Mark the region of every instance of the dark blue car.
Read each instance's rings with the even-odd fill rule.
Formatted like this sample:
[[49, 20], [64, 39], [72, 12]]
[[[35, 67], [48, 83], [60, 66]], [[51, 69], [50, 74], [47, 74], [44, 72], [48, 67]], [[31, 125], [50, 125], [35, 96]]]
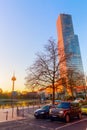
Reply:
[[41, 108], [34, 111], [34, 114], [35, 118], [48, 118], [49, 116], [49, 111], [52, 106], [53, 105], [46, 105], [42, 107]]

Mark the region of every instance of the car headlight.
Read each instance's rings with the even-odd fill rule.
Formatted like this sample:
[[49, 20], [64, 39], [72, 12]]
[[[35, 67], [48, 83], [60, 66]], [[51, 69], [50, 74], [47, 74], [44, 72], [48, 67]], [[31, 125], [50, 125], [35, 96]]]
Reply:
[[59, 111], [60, 114], [63, 114], [65, 112], [63, 111]]
[[46, 112], [41, 112], [41, 114], [44, 114]]

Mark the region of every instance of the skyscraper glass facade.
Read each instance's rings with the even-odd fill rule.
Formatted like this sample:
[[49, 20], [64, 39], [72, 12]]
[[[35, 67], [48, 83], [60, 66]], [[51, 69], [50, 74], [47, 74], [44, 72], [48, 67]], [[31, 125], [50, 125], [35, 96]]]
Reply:
[[[60, 14], [57, 21], [57, 25], [58, 39], [58, 48], [59, 50], [58, 50], [60, 54], [59, 56], [59, 60], [61, 59], [63, 55], [73, 54], [72, 55], [69, 59], [65, 58], [67, 59], [60, 65], [60, 74], [62, 77], [64, 71], [66, 75], [68, 68], [72, 68], [84, 75], [83, 67], [82, 62], [80, 50], [78, 38], [78, 36], [74, 34], [73, 23], [72, 24], [72, 19], [71, 15], [67, 14]], [[82, 84], [85, 83], [85, 80], [84, 80]], [[59, 51], [61, 50], [62, 48], [62, 51]]]

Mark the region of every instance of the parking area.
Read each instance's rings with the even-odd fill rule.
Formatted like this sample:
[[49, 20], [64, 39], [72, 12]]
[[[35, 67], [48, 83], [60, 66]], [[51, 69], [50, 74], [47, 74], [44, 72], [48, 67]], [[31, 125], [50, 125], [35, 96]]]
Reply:
[[[8, 130], [6, 129], [11, 130], [74, 130], [72, 129], [77, 130], [77, 126], [79, 129], [79, 130], [87, 130], [85, 129], [84, 128], [85, 127], [86, 129], [87, 125], [87, 116], [82, 116], [84, 117], [80, 120], [77, 119], [77, 118], [73, 120], [69, 123], [66, 123], [62, 121], [58, 121], [58, 120], [52, 122], [48, 119], [37, 119], [33, 117], [35, 116], [31, 115], [32, 116], [28, 117], [25, 119], [18, 120], [0, 123], [0, 130]], [[81, 126], [82, 129], [80, 129], [80, 124]]]
[[[6, 129], [11, 130], [69, 130], [67, 129], [71, 130], [77, 130], [76, 127], [80, 128], [79, 127], [80, 125], [83, 126], [83, 125], [80, 124], [83, 124], [84, 122], [84, 126], [83, 128], [85, 127], [85, 129], [81, 129], [82, 130], [86, 130], [87, 124], [87, 115], [82, 115], [82, 119], [80, 120], [77, 118], [72, 119], [69, 123], [66, 123], [62, 120], [60, 120], [50, 121], [49, 117], [48, 119], [36, 119], [34, 116], [34, 112], [38, 107], [39, 106], [32, 107], [34, 106], [27, 108], [22, 108], [18, 109], [20, 110], [20, 114], [18, 117], [16, 111], [17, 110], [15, 107], [14, 112], [14, 114], [13, 119], [15, 120], [7, 120], [5, 122], [1, 122], [0, 125], [0, 130], [8, 130]], [[8, 110], [10, 111], [8, 112], [12, 114], [12, 110]], [[24, 111], [24, 115], [23, 113]], [[6, 114], [5, 112], [4, 114]], [[11, 118], [9, 117], [11, 119], [12, 117]], [[75, 126], [75, 129], [74, 128]]]

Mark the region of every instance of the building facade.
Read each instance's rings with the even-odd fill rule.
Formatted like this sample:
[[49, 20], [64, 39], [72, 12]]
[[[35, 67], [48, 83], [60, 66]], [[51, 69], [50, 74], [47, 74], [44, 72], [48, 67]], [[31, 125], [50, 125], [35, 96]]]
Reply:
[[[62, 61], [64, 62], [61, 62], [60, 67], [60, 77], [65, 77], [63, 76], [67, 77], [67, 79], [69, 78], [68, 71], [70, 69], [76, 72], [79, 72], [84, 78], [84, 72], [83, 68], [81, 55], [80, 50], [78, 38], [79, 37], [75, 34], [74, 33], [73, 25], [72, 20], [72, 16], [68, 14], [60, 14], [57, 20], [57, 25], [58, 41], [58, 45], [59, 61]], [[85, 80], [83, 77], [80, 83], [80, 85], [84, 86], [85, 84]], [[67, 57], [65, 61], [63, 58], [65, 57]], [[74, 77], [76, 78], [75, 74]]]

